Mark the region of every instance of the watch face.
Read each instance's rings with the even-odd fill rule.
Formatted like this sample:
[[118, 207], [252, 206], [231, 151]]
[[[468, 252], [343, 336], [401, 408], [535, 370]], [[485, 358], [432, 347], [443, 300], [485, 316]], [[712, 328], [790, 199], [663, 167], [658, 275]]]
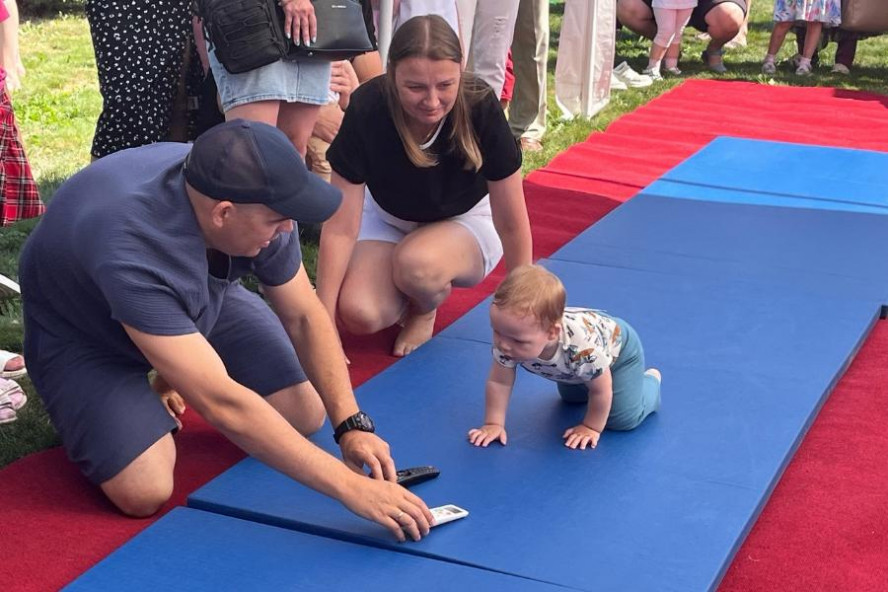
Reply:
[[371, 418], [364, 412], [359, 413], [357, 418], [358, 424], [363, 431], [373, 431], [375, 427], [373, 422]]

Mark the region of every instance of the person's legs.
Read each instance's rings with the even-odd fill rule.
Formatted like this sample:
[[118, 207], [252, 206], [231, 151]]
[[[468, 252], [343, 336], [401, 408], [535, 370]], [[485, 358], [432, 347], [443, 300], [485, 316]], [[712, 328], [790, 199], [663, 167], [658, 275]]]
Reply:
[[539, 142], [545, 134], [547, 105], [546, 84], [549, 37], [549, 0], [520, 0], [512, 48], [515, 82], [509, 116], [509, 123], [514, 136]]
[[319, 430], [325, 419], [325, 410], [318, 394], [307, 378], [297, 358], [295, 350], [279, 319], [261, 297], [239, 285], [227, 289], [218, 319], [207, 338], [224, 363], [229, 376], [237, 382], [262, 396], [276, 409], [302, 434], [308, 436]]
[[657, 27], [651, 6], [642, 0], [617, 0], [617, 18], [622, 25], [634, 32], [648, 39], [653, 39], [656, 35]]
[[746, 3], [742, 0], [728, 0], [717, 3], [707, 2], [701, 2], [691, 15], [691, 25], [700, 30], [705, 30], [710, 36], [710, 40], [703, 54], [704, 65], [717, 72], [726, 72], [722, 58], [724, 45], [736, 36], [740, 30], [746, 17]]
[[481, 250], [473, 234], [465, 227], [454, 222], [446, 221], [423, 226], [410, 234], [394, 249], [392, 263], [392, 275], [395, 286], [408, 298], [408, 307], [403, 322], [404, 326], [395, 343], [394, 355], [401, 356], [408, 354], [431, 337], [437, 308], [449, 295], [453, 286], [464, 287], [475, 285], [483, 279], [485, 272]]
[[682, 74], [678, 67], [678, 61], [681, 50], [682, 40], [684, 30], [688, 23], [693, 9], [687, 8], [685, 9], [679, 9], [675, 11], [675, 33], [666, 53], [665, 62], [666, 70], [675, 75]]
[[770, 75], [776, 73], [776, 63], [775, 65], [776, 56], [783, 44], [786, 35], [792, 27], [793, 22], [775, 22], [772, 31], [767, 52], [762, 68], [763, 73]]
[[639, 337], [631, 326], [622, 322], [620, 324], [623, 331], [623, 347], [616, 362], [611, 368], [613, 383], [613, 402], [605, 429], [618, 430], [630, 430], [640, 425], [647, 416], [657, 411], [660, 405], [660, 382], [655, 375], [645, 372], [645, 364], [643, 348]]
[[394, 284], [392, 277], [392, 256], [397, 243], [379, 240], [361, 240], [355, 245], [343, 282], [338, 301], [338, 317], [349, 332], [358, 335], [373, 334], [393, 325], [403, 316], [407, 300]]
[[113, 477], [101, 483], [100, 488], [107, 497], [120, 511], [129, 516], [139, 518], [153, 515], [169, 500], [173, 490], [173, 471], [176, 459], [176, 450], [172, 435], [168, 433], [163, 436]]
[[859, 38], [859, 34], [842, 30], [840, 29], [837, 34], [837, 47], [835, 55], [835, 64], [832, 72], [842, 73], [845, 74], [849, 73], [854, 61]]
[[644, 72], [658, 78], [660, 77], [660, 66], [667, 49], [671, 45], [676, 34], [677, 21], [678, 17], [678, 10], [674, 9], [654, 7], [653, 9], [657, 28], [657, 32], [651, 46], [648, 65]]
[[120, 1], [91, 0], [85, 4], [94, 47], [103, 106], [97, 124], [92, 149], [92, 158], [98, 158], [117, 151], [168, 139], [174, 98], [181, 71], [183, 53], [191, 26], [190, 2], [186, 0]]
[[281, 103], [278, 116], [277, 127], [285, 133], [301, 155], [305, 157], [307, 146], [322, 106], [310, 104], [295, 102], [293, 103]]
[[512, 41], [518, 9], [518, 2], [514, 0], [484, 0], [476, 2], [471, 35], [472, 42], [469, 50], [468, 69], [477, 75], [493, 89], [497, 97], [500, 96], [505, 79], [505, 64], [508, 51]]
[[143, 517], [155, 513], [171, 496], [173, 485], [173, 472], [176, 456], [172, 435], [178, 425], [149, 384], [148, 368], [118, 354], [61, 338], [43, 329], [29, 317], [25, 310], [25, 349], [32, 381], [41, 398], [69, 458], [76, 463], [85, 477], [98, 486], [121, 512], [130, 516]]

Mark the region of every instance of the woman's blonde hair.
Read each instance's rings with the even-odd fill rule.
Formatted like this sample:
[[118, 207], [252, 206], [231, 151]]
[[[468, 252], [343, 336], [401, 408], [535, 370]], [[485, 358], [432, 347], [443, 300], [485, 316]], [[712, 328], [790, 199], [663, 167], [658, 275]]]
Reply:
[[[463, 56], [459, 38], [444, 18], [438, 15], [428, 15], [411, 18], [399, 27], [392, 39], [389, 50], [385, 87], [388, 104], [395, 126], [410, 161], [417, 167], [428, 168], [438, 164], [435, 156], [425, 152], [409, 132], [404, 111], [399, 98], [395, 82], [395, 73], [398, 63], [407, 58], [426, 58], [432, 60], [447, 60], [462, 65]], [[484, 92], [492, 92], [477, 80], [472, 74], [461, 73], [457, 97], [451, 112], [452, 128], [450, 139], [466, 162], [465, 169], [478, 171], [484, 164], [471, 119], [471, 109]]]
[[541, 266], [532, 264], [517, 267], [510, 272], [494, 292], [493, 302], [498, 308], [512, 312], [520, 316], [532, 315], [537, 318], [544, 328], [548, 328], [561, 321], [565, 306], [566, 292], [561, 280], [556, 276]]

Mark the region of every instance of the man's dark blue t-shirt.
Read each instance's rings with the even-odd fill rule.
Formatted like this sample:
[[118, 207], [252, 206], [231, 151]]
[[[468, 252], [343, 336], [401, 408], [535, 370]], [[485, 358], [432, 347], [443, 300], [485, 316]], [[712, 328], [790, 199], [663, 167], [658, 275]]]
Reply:
[[151, 335], [180, 335], [198, 332], [207, 336], [217, 319], [226, 289], [243, 276], [252, 272], [264, 285], [281, 285], [294, 277], [302, 265], [297, 232], [281, 234], [256, 257], [221, 257], [229, 264], [224, 272], [210, 274], [207, 248], [185, 189], [182, 164], [191, 146], [177, 143], [161, 143], [123, 151], [103, 158], [67, 180], [56, 193], [44, 217], [27, 241], [20, 260], [20, 279], [26, 315], [44, 331], [73, 344], [82, 344], [144, 364], [148, 363], [123, 330], [121, 322]]

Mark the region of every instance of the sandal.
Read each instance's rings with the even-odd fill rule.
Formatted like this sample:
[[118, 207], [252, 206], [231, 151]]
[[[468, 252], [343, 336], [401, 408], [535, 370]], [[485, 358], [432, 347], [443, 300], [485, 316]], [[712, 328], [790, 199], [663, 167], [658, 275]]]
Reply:
[[22, 407], [27, 402], [27, 398], [24, 392], [18, 384], [11, 380], [0, 379], [0, 424], [10, 423], [18, 419], [16, 411]]
[[21, 386], [13, 380], [0, 378], [0, 397], [7, 398], [12, 406], [13, 411], [17, 411], [23, 407], [27, 402], [27, 397]]
[[[27, 370], [25, 366], [24, 361], [21, 355], [10, 351], [0, 349], [0, 378], [8, 379], [19, 378], [27, 374]], [[17, 358], [21, 359], [22, 363], [20, 367], [11, 369], [7, 369], [8, 364]]]
[[[711, 51], [704, 49], [701, 54], [701, 58], [704, 64], [709, 70], [722, 74], [728, 72], [728, 70], [725, 66], [722, 57], [724, 54], [724, 50], [720, 49], [717, 51]], [[718, 56], [718, 61], [712, 65], [710, 62], [710, 57], [715, 57]]]

